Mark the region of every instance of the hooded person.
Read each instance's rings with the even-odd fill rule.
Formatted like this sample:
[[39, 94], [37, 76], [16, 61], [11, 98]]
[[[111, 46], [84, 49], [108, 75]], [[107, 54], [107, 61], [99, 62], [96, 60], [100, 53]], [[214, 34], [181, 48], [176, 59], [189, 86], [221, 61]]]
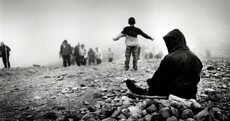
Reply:
[[66, 41], [68, 40], [64, 40], [60, 48], [60, 52], [59, 53], [60, 55], [63, 59], [63, 66], [66, 67], [71, 65], [70, 56], [71, 52], [72, 54], [72, 49], [71, 45]]
[[180, 30], [176, 29], [174, 29], [167, 34], [163, 38], [166, 44], [167, 50], [168, 48], [168, 53], [161, 62], [159, 67], [154, 74], [152, 78], [147, 80], [147, 82], [149, 86], [148, 91], [147, 89], [143, 89], [135, 85], [132, 80], [126, 80], [126, 84], [129, 89], [134, 93], [142, 95], [144, 94], [149, 95], [168, 96], [171, 94], [184, 98], [189, 99], [196, 99], [197, 89], [197, 84], [199, 83], [200, 79], [200, 73], [203, 66], [199, 58], [192, 52], [190, 50], [186, 44], [186, 42], [185, 38], [183, 34]]

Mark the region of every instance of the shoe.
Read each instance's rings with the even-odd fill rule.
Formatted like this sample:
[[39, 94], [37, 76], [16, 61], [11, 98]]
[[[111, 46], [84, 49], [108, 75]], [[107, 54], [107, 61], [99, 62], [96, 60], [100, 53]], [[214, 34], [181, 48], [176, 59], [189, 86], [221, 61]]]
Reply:
[[128, 71], [129, 69], [130, 68], [125, 68], [125, 71]]
[[145, 89], [143, 89], [139, 87], [134, 84], [134, 80], [127, 79], [125, 82], [126, 82], [126, 85], [131, 92], [137, 94], [142, 95], [147, 93], [147, 90]]
[[134, 66], [133, 68], [135, 71], [138, 70], [138, 69], [139, 68]]

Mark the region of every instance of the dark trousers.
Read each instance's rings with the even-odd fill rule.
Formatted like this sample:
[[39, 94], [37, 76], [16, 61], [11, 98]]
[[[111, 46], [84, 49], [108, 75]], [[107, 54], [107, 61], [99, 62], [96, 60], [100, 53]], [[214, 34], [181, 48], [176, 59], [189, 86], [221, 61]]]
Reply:
[[83, 57], [82, 61], [82, 65], [86, 65], [87, 61], [87, 60], [88, 59]]
[[71, 55], [63, 55], [63, 66], [66, 67], [71, 65], [70, 56]]
[[2, 57], [3, 63], [5, 68], [10, 68], [9, 56], [4, 56]]
[[125, 56], [126, 58], [125, 63], [125, 69], [129, 69], [129, 65], [131, 54], [133, 57], [133, 68], [135, 69], [139, 68], [137, 66], [138, 53], [138, 49], [137, 48], [139, 47], [135, 46], [128, 46], [126, 47]]
[[76, 57], [76, 64], [79, 66], [81, 66], [82, 62], [81, 56], [79, 55], [77, 56]]
[[109, 58], [109, 62], [112, 62], [113, 60], [113, 58]]
[[89, 58], [89, 64], [93, 64], [95, 61], [95, 59], [91, 58]]
[[97, 64], [100, 64], [101, 63], [101, 59], [96, 59]]

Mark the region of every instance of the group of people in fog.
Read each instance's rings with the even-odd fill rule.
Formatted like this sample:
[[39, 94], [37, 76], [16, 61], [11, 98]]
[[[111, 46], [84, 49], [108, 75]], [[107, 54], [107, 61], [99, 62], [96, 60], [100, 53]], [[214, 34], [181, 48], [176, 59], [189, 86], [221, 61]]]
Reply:
[[[130, 91], [137, 94], [144, 95], [151, 95], [168, 96], [171, 94], [184, 98], [188, 99], [192, 98], [196, 98], [197, 89], [197, 85], [200, 80], [200, 73], [203, 67], [202, 63], [198, 57], [190, 50], [186, 43], [185, 35], [178, 29], [174, 29], [165, 35], [163, 39], [168, 50], [168, 54], [163, 58], [158, 68], [155, 72], [151, 78], [146, 81], [149, 87], [148, 89], [144, 89], [139, 87], [134, 83], [135, 81], [129, 79], [125, 80], [127, 86]], [[67, 40], [64, 40], [60, 48], [60, 55], [63, 59], [63, 66], [66, 67], [75, 64], [79, 66], [84, 65], [101, 64], [103, 57], [102, 51], [98, 47], [86, 49], [85, 45], [78, 43], [74, 48], [69, 44]], [[140, 29], [134, 26], [136, 22], [132, 16], [128, 21], [129, 26], [125, 27], [124, 28], [119, 35], [113, 38], [114, 42], [118, 40], [122, 37], [125, 37], [125, 42], [126, 46], [124, 68], [127, 72], [129, 69], [129, 63], [132, 54], [133, 60], [133, 68], [135, 71], [138, 70], [138, 64], [137, 64], [140, 54], [140, 48], [137, 36], [140, 35], [147, 39], [153, 40], [153, 38], [146, 34]], [[2, 58], [5, 68], [10, 68], [10, 64], [9, 59], [11, 49], [2, 42], [1, 41], [0, 52], [0, 56]], [[108, 61], [111, 62], [113, 61], [113, 53], [110, 47], [108, 50]], [[210, 57], [210, 52], [207, 52], [209, 55]], [[163, 54], [159, 54], [159, 58], [160, 56]]]
[[[75, 65], [75, 64], [79, 66], [84, 65], [82, 66], [89, 64], [87, 65], [97, 64], [101, 64], [103, 58], [103, 54], [101, 50], [97, 46], [95, 49], [89, 48], [89, 50], [87, 50], [84, 44], [82, 44], [78, 43], [75, 47], [71, 47], [67, 40], [64, 40], [62, 44], [61, 43], [60, 51], [60, 55], [63, 59], [63, 66], [66, 67], [71, 65]], [[111, 48], [109, 48], [109, 62], [112, 62], [113, 58], [113, 51], [112, 53]]]

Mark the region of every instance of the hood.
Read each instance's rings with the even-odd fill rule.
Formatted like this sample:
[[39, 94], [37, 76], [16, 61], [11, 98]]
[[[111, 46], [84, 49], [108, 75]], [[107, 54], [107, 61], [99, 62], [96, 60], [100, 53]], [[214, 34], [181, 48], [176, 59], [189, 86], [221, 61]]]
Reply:
[[186, 44], [186, 40], [182, 32], [178, 29], [175, 29], [171, 31], [163, 37], [163, 38], [165, 42], [169, 53], [171, 53], [179, 49], [189, 50], [188, 46]]

